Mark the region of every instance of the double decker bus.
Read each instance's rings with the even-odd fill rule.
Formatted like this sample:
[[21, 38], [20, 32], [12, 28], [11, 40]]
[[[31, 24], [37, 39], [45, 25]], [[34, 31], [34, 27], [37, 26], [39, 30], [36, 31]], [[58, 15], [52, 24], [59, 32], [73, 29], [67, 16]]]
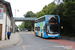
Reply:
[[60, 38], [60, 19], [58, 15], [45, 15], [35, 20], [34, 27], [34, 32], [36, 36], [39, 36], [45, 38]]

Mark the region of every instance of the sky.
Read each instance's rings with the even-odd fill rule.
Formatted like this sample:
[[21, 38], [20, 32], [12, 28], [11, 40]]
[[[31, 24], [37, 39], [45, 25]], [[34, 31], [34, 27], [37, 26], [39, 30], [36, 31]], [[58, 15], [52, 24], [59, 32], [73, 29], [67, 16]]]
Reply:
[[[35, 13], [36, 13], [42, 10], [45, 5], [47, 5], [53, 1], [54, 0], [4, 0], [10, 2], [12, 10], [13, 16], [14, 17], [25, 17], [23, 15], [27, 13], [25, 12], [32, 11]], [[20, 22], [15, 22], [15, 23], [17, 26], [21, 24], [23, 22], [18, 21]], [[18, 10], [20, 11], [17, 11]], [[16, 14], [16, 15], [15, 16], [15, 14]]]

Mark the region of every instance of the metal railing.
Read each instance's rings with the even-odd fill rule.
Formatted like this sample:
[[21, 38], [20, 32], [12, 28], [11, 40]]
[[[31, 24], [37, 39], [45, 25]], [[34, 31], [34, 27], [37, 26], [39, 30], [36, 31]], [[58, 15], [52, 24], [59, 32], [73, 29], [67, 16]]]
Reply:
[[14, 20], [17, 20], [15, 21], [20, 20], [25, 20], [23, 21], [28, 20], [35, 20], [37, 18], [29, 17], [14, 17]]

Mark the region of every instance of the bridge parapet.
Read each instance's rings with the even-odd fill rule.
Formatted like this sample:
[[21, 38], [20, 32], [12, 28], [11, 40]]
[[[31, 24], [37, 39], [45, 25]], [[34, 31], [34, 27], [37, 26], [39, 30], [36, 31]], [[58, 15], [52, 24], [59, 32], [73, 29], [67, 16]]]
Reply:
[[35, 21], [36, 18], [30, 17], [14, 17], [14, 20], [17, 21]]

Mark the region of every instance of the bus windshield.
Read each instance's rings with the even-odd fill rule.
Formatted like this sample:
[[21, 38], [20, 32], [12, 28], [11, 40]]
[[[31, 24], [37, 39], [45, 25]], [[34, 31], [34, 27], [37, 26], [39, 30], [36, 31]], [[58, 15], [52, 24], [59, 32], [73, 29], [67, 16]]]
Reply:
[[51, 33], [52, 32], [59, 32], [59, 26], [55, 25], [57, 26], [52, 26], [54, 25], [50, 26]]
[[48, 28], [47, 26], [48, 29], [47, 29], [49, 33], [58, 33], [59, 31], [59, 27], [58, 16], [47, 16], [47, 24]]

